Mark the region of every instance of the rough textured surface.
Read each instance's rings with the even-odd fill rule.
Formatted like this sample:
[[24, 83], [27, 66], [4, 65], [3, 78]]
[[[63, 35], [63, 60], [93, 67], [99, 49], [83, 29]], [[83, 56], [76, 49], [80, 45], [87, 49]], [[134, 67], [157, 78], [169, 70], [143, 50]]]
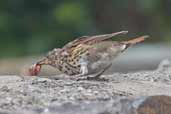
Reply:
[[[102, 75], [110, 81], [90, 81], [86, 80], [78, 81], [70, 79], [66, 76], [62, 75], [47, 78], [43, 77], [15, 76], [0, 76], [0, 113], [11, 114], [57, 114], [94, 114], [133, 114], [145, 100], [150, 99], [148, 96], [162, 95], [166, 95], [171, 96], [171, 62], [165, 59], [159, 66], [157, 70], [151, 71], [144, 71], [124, 74], [116, 73], [109, 75]], [[166, 97], [161, 97], [162, 100]], [[157, 112], [153, 114], [158, 114]]]

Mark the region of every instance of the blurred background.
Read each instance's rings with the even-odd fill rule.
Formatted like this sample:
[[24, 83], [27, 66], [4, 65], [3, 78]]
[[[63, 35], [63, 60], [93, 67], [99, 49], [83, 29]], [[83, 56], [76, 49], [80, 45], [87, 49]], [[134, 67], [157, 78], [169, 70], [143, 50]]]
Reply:
[[[33, 63], [44, 55], [50, 50], [56, 47], [61, 47], [68, 42], [80, 36], [89, 35], [101, 34], [115, 32], [122, 30], [128, 30], [129, 33], [113, 39], [118, 40], [124, 40], [141, 35], [150, 35], [150, 38], [145, 42], [130, 49], [117, 59], [113, 68], [112, 71], [121, 72], [127, 72], [139, 70], [155, 69], [161, 60], [171, 58], [171, 10], [171, 0], [101, 0], [76, 0], [72, 1], [66, 0], [0, 0], [0, 74], [19, 74], [23, 68]], [[42, 74], [51, 74], [56, 73], [56, 70], [52, 68], [47, 68]]]

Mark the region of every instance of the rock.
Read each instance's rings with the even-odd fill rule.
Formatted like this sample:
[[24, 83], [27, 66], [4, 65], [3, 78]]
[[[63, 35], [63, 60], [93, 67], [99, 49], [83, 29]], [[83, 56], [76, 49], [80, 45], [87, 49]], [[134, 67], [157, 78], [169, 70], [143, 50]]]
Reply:
[[163, 95], [159, 96], [153, 96], [149, 97], [145, 100], [144, 101], [144, 102], [140, 104], [138, 108], [136, 110], [138, 114], [170, 114], [171, 112], [171, 96], [166, 96]]
[[158, 64], [158, 69], [156, 70], [161, 70], [161, 71], [165, 70], [169, 68], [171, 68], [171, 61], [168, 60], [168, 59], [164, 59], [166, 60], [161, 61], [159, 65]]

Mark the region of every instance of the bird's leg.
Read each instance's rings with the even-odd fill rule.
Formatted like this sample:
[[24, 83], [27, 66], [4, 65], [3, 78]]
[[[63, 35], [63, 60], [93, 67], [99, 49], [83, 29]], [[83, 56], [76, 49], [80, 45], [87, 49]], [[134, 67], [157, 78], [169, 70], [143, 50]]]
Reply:
[[86, 58], [81, 58], [79, 62], [81, 66], [80, 69], [80, 75], [83, 76], [88, 74], [88, 60], [87, 62]]
[[109, 65], [97, 73], [95, 75], [90, 77], [89, 75], [87, 78], [87, 80], [99, 80], [106, 81], [108, 80], [104, 78], [100, 78], [100, 77], [105, 71], [111, 67], [112, 63], [109, 64]]
[[84, 76], [88, 74], [88, 70], [87, 65], [83, 64], [85, 65], [81, 65], [80, 72], [80, 74], [76, 75], [76, 77], [80, 77]]
[[87, 63], [89, 62], [81, 60], [80, 65], [81, 65], [80, 70], [80, 74], [79, 74], [72, 76], [71, 80], [72, 79], [80, 80], [78, 79], [83, 78], [85, 77], [82, 77], [88, 74], [88, 72]]
[[106, 81], [108, 80], [104, 78], [100, 78], [100, 77], [107, 69], [111, 67], [112, 63], [110, 64], [106, 67], [97, 73], [94, 74], [90, 76], [80, 78], [77, 80], [95, 80], [102, 81]]

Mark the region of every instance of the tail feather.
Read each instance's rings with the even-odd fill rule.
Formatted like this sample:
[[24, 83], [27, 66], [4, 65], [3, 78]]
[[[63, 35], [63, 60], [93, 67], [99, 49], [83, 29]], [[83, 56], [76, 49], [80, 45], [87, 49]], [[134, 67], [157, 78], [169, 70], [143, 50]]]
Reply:
[[143, 41], [150, 36], [144, 35], [146, 36], [141, 36], [137, 38], [127, 41], [125, 41], [121, 42], [127, 45], [128, 44], [129, 45], [138, 43]]
[[123, 41], [120, 43], [124, 44], [124, 48], [122, 52], [123, 52], [129, 47], [134, 44], [144, 41], [145, 39], [149, 37], [150, 36], [140, 36], [140, 37], [132, 39], [133, 40]]

